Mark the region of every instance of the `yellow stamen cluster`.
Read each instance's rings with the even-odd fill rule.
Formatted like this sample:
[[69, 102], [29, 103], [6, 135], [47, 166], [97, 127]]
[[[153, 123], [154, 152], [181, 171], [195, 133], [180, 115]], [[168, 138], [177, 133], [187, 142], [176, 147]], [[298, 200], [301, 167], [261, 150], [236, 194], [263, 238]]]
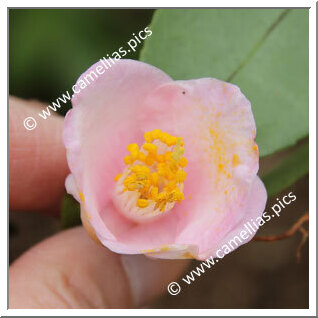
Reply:
[[[173, 136], [158, 129], [145, 133], [144, 138], [145, 142], [141, 148], [136, 144], [128, 144], [127, 149], [130, 154], [124, 157], [124, 161], [128, 168], [128, 173], [123, 181], [124, 191], [137, 191], [139, 195], [136, 204], [138, 208], [147, 208], [151, 202], [155, 203], [154, 210], [158, 209], [164, 211], [168, 203], [179, 202], [184, 199], [183, 191], [183, 183], [186, 178], [186, 173], [183, 169], [187, 164], [187, 159], [183, 157], [184, 151], [182, 138]], [[119, 181], [122, 175], [120, 174], [115, 177], [115, 181]]]

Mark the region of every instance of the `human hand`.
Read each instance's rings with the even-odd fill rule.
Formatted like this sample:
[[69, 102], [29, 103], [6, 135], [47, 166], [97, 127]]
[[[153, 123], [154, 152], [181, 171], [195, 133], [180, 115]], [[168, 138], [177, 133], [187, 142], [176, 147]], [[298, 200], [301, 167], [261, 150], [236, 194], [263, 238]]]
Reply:
[[[188, 264], [187, 260], [153, 260], [141, 255], [122, 255], [114, 253], [92, 241], [82, 227], [77, 227], [57, 234], [33, 247], [25, 253], [10, 266], [9, 275], [9, 308], [128, 308], [144, 306], [158, 296], [166, 291], [166, 286], [180, 275]], [[62, 132], [63, 118], [54, 114], [46, 120], [39, 120], [36, 128], [28, 132], [23, 126], [23, 118], [36, 115], [42, 104], [34, 101], [25, 101], [17, 98], [11, 97], [9, 101], [9, 198], [10, 210], [36, 211], [52, 215], [58, 215], [61, 201], [64, 191], [64, 183], [68, 170], [66, 155], [61, 136]]]

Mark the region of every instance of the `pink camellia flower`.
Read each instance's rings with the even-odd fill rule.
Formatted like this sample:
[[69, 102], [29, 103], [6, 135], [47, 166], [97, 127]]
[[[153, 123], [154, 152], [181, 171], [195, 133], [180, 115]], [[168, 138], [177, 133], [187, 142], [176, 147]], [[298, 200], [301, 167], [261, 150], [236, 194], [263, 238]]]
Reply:
[[[219, 247], [242, 231], [245, 223], [261, 217], [264, 210], [267, 195], [263, 184], [257, 175], [259, 158], [257, 146], [254, 142], [256, 131], [250, 103], [237, 86], [212, 78], [207, 78], [183, 81], [175, 81], [159, 69], [141, 62], [130, 60], [119, 60], [102, 74], [96, 76], [96, 68], [101, 71], [102, 63], [98, 62], [81, 75], [76, 85], [77, 92], [72, 99], [73, 108], [66, 114], [63, 138], [67, 151], [67, 158], [71, 172], [66, 181], [66, 188], [81, 204], [81, 217], [85, 228], [97, 241], [116, 253], [141, 254], [161, 258], [188, 258], [205, 259], [214, 255]], [[89, 85], [83, 85], [86, 78], [94, 79]], [[249, 242], [251, 236], [237, 245]]]

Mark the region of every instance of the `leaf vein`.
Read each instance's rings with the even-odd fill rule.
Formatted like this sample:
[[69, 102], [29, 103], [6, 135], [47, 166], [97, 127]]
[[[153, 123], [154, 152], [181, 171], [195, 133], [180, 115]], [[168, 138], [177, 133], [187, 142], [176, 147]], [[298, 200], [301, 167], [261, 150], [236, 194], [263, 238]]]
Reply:
[[231, 82], [233, 79], [238, 73], [247, 63], [254, 55], [257, 51], [262, 45], [268, 37], [287, 15], [291, 10], [292, 9], [287, 9], [283, 11], [273, 23], [266, 31], [259, 41], [255, 44], [251, 50], [238, 66], [226, 80], [227, 82]]

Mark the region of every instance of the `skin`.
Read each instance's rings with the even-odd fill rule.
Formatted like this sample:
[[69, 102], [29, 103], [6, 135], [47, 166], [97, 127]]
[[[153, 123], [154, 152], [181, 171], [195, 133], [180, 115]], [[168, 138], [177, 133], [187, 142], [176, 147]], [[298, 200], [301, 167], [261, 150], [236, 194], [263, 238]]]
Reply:
[[[9, 308], [136, 308], [144, 306], [166, 291], [166, 287], [171, 281], [175, 281], [186, 268], [188, 261], [184, 260], [153, 260], [141, 255], [123, 255], [117, 254], [95, 243], [81, 226], [57, 234], [33, 247], [12, 263], [9, 270]], [[61, 138], [63, 118], [55, 114], [46, 120], [40, 118], [37, 114], [43, 105], [39, 102], [22, 100], [14, 97], [10, 97], [9, 104], [9, 198], [10, 210], [33, 211], [58, 216], [62, 197], [65, 190], [64, 186], [65, 178], [68, 173], [65, 150]], [[36, 118], [38, 125], [33, 131], [27, 131], [23, 126], [23, 119], [29, 116]]]

